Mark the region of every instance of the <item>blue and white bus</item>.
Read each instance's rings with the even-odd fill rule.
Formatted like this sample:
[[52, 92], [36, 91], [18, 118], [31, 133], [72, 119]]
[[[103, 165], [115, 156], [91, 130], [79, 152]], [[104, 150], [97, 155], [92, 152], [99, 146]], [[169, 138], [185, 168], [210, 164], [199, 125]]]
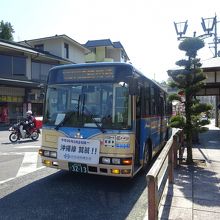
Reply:
[[42, 145], [39, 151], [43, 164], [49, 167], [76, 172], [110, 176], [133, 177], [138, 171], [147, 167], [150, 161], [159, 150], [164, 146], [169, 134], [167, 125], [169, 116], [169, 106], [167, 102], [167, 95], [165, 91], [153, 81], [147, 78], [130, 64], [122, 63], [88, 63], [86, 64], [72, 64], [55, 67], [49, 71], [46, 91], [42, 133]]

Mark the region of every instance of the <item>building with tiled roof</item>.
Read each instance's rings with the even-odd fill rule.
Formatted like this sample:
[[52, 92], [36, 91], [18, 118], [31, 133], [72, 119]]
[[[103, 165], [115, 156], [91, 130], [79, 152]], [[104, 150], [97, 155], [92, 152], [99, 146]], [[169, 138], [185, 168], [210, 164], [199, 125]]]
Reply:
[[26, 111], [30, 110], [37, 115], [42, 115], [43, 111], [43, 101], [41, 98], [41, 90], [40, 85], [46, 83], [46, 81], [49, 69], [55, 66], [70, 63], [85, 63], [85, 54], [89, 52], [87, 48], [65, 35], [56, 35], [51, 37], [37, 39], [24, 41], [17, 43], [0, 39], [0, 126], [11, 123], [25, 116]]
[[86, 56], [86, 62], [125, 62], [129, 61], [129, 58], [124, 48], [120, 42], [119, 41], [115, 42], [113, 42], [109, 39], [103, 39], [99, 40], [90, 40], [85, 43], [84, 46], [91, 50]]

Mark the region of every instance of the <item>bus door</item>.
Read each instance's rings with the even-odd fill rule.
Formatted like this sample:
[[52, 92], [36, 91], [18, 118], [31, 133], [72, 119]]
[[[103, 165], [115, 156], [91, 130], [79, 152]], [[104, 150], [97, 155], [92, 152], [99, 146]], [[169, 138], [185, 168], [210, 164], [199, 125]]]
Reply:
[[160, 102], [159, 100], [160, 104], [159, 102], [160, 106], [159, 104], [160, 108], [159, 108], [160, 110], [160, 143], [164, 142], [163, 141], [164, 133], [163, 128], [164, 114], [165, 108], [164, 103], [165, 105], [164, 98], [160, 93], [160, 100], [159, 98]]
[[134, 106], [135, 107], [136, 105], [136, 111], [133, 112], [136, 113], [134, 119], [135, 117], [136, 123], [136, 127], [135, 144], [135, 164], [139, 164], [140, 160], [139, 161], [140, 150], [141, 134], [141, 109], [142, 101], [140, 93], [139, 95], [135, 96], [134, 99], [135, 99], [133, 103], [135, 103]]

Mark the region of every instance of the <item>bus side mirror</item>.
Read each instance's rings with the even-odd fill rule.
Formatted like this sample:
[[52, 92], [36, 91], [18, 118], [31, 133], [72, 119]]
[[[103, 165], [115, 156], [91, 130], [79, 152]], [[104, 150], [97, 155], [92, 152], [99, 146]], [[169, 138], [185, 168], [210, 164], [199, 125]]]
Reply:
[[130, 78], [129, 81], [129, 94], [132, 95], [137, 95], [138, 93], [138, 79], [136, 78]]
[[48, 85], [42, 83], [37, 86], [40, 88], [40, 91], [41, 89], [39, 99], [43, 100], [44, 99], [47, 86]]

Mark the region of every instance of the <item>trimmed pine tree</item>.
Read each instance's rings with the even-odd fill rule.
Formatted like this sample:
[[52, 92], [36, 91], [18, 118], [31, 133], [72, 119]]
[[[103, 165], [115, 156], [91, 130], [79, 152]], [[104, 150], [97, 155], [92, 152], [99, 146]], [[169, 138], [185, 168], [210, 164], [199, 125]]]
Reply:
[[202, 113], [209, 114], [209, 112], [212, 108], [212, 106], [207, 104], [201, 103], [199, 99], [197, 99], [196, 95], [201, 89], [203, 85], [203, 82], [206, 78], [202, 71], [201, 66], [200, 59], [196, 58], [198, 50], [204, 47], [204, 42], [200, 39], [196, 37], [187, 38], [179, 44], [179, 49], [186, 52], [186, 59], [179, 60], [175, 63], [181, 68], [174, 70], [168, 70], [168, 74], [172, 79], [170, 86], [178, 89], [177, 93], [169, 96], [169, 101], [177, 100], [181, 102], [184, 107], [185, 111], [181, 114], [171, 117], [170, 122], [171, 127], [179, 128], [183, 129], [185, 137], [186, 142], [187, 154], [187, 163], [192, 165], [193, 161], [192, 148], [193, 141], [198, 141], [198, 132], [202, 132], [208, 129], [202, 126], [210, 124], [209, 120], [201, 120]]

